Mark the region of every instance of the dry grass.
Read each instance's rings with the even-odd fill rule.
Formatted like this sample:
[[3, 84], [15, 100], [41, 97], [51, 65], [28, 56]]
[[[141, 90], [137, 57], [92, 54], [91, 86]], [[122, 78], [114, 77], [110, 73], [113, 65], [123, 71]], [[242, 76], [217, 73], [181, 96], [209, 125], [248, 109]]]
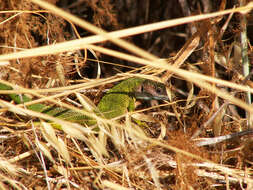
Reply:
[[[253, 20], [250, 16], [253, 3], [233, 9], [225, 9], [226, 2], [222, 1], [216, 12], [168, 20], [140, 26], [108, 32], [102, 29], [112, 23], [113, 28], [120, 28], [116, 14], [112, 13], [112, 5], [106, 0], [96, 3], [92, 1], [86, 5], [94, 12], [93, 25], [45, 2], [39, 0], [23, 1], [22, 8], [6, 0], [2, 5], [0, 32], [1, 47], [0, 64], [0, 82], [12, 86], [14, 90], [1, 92], [0, 124], [1, 136], [0, 183], [1, 189], [15, 188], [20, 189], [30, 188], [57, 189], [63, 188], [76, 189], [253, 189], [252, 168], [253, 159], [252, 140], [252, 115], [253, 111], [249, 94], [253, 92], [252, 84], [247, 76], [250, 72], [241, 69], [245, 59], [241, 59], [241, 45], [246, 42], [231, 39], [246, 31], [242, 27], [236, 31], [231, 32], [232, 24], [243, 26], [243, 19], [247, 18]], [[159, 106], [150, 108], [144, 103], [139, 102], [136, 112], [126, 114], [120, 118], [108, 120], [95, 115], [93, 111], [103, 95], [102, 90], [106, 87], [110, 88], [117, 82], [134, 76], [141, 77], [165, 83], [170, 101], [163, 101]], [[121, 39], [139, 34], [145, 34], [183, 25], [196, 31], [188, 38], [184, 32], [185, 42], [178, 45], [178, 51], [173, 50], [170, 56], [166, 53], [159, 55], [160, 47], [153, 44], [147, 47], [154, 50], [152, 53], [136, 46], [129, 40]], [[40, 102], [65, 107], [85, 114], [96, 119], [98, 130], [26, 109], [26, 106]], [[8, 101], [8, 93], [24, 93], [32, 95], [34, 100], [23, 105], [16, 105]], [[67, 22], [74, 28], [74, 24], [93, 34], [79, 39], [71, 40], [71, 32], [66, 31]], [[89, 80], [87, 67], [99, 64], [96, 71]], [[145, 119], [147, 127], [139, 127], [131, 118]], [[53, 124], [45, 123], [45, 119], [60, 124], [62, 130], [55, 129]], [[105, 22], [105, 18], [111, 20], [104, 27], [101, 23]], [[249, 49], [246, 55], [253, 53], [249, 42]], [[161, 46], [171, 46], [165, 41]], [[78, 30], [72, 28], [77, 37]], [[233, 37], [226, 36], [227, 31]], [[172, 35], [181, 35], [179, 31]], [[85, 107], [86, 112], [79, 107]]]

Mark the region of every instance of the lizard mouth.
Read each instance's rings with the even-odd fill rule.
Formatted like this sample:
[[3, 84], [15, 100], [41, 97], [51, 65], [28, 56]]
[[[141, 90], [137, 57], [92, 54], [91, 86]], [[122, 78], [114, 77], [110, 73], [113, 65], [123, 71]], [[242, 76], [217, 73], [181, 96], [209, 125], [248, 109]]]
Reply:
[[135, 95], [134, 95], [136, 99], [145, 100], [168, 100], [168, 97], [164, 95], [158, 95], [160, 94], [155, 95], [147, 92], [135, 92]]
[[128, 96], [133, 97], [140, 100], [168, 100], [168, 96], [164, 95], [156, 94], [158, 93], [154, 94], [147, 92], [110, 92], [110, 94], [122, 94], [120, 95], [124, 94]]

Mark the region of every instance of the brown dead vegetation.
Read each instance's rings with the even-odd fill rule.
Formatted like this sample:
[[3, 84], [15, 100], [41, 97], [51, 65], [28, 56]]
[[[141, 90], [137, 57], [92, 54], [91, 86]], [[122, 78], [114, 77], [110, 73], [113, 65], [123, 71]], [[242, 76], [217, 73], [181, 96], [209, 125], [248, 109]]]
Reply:
[[[148, 77], [158, 76], [170, 92], [170, 101], [160, 101], [160, 107], [153, 108], [146, 102], [138, 102], [138, 117], [145, 118], [148, 128], [139, 128], [127, 115], [120, 122], [110, 121], [110, 126], [102, 121], [100, 133], [95, 135], [86, 133], [81, 130], [79, 134], [72, 128], [67, 131], [52, 130], [48, 124], [35, 125], [32, 121], [38, 121], [34, 115], [21, 116], [12, 112], [10, 108], [4, 107], [0, 109], [1, 156], [0, 161], [0, 189], [18, 188], [44, 189], [48, 188], [91, 189], [163, 189], [253, 189], [252, 167], [253, 159], [252, 126], [249, 117], [250, 109], [239, 101], [248, 103], [246, 91], [211, 79], [216, 78], [252, 88], [250, 77], [244, 76], [242, 69], [244, 63], [241, 57], [242, 42], [240, 38], [245, 29], [242, 21], [244, 17], [249, 21], [246, 27], [248, 38], [246, 42], [248, 46], [247, 54], [251, 64], [252, 46], [252, 11], [245, 14], [231, 11], [229, 14], [212, 17], [202, 20], [194, 20], [163, 29], [127, 37], [127, 41], [164, 60], [175, 67], [175, 74], [169, 69], [150, 63], [139, 63], [107, 55], [93, 48], [81, 48], [77, 51], [60, 51], [61, 53], [11, 59], [8, 65], [0, 66], [0, 79], [28, 89], [34, 89], [34, 99], [60, 94], [57, 98], [46, 101], [47, 104], [61, 104], [61, 101], [70, 104], [74, 101], [81, 105], [82, 100], [76, 93], [82, 90], [92, 103], [97, 104], [103, 95], [103, 89], [112, 87], [114, 83], [133, 74], [143, 74]], [[170, 19], [221, 11], [240, 6], [224, 0], [216, 2], [207, 0], [195, 1], [132, 1], [86, 0], [73, 2], [65, 0], [49, 2], [109, 32]], [[0, 4], [0, 51], [1, 55], [77, 39], [94, 35], [89, 31], [75, 24], [71, 17], [67, 19], [28, 0], [3, 0]], [[127, 53], [128, 51], [109, 42], [102, 42], [96, 45]], [[239, 134], [226, 141], [215, 143], [214, 138], [231, 134]], [[196, 78], [195, 73], [213, 77], [208, 81]], [[190, 75], [181, 74], [177, 67], [194, 73]], [[224, 98], [225, 91], [237, 99]], [[0, 93], [2, 100], [10, 101], [7, 96]], [[74, 86], [66, 93], [67, 88], [55, 89], [57, 87], [67, 87]], [[204, 147], [197, 143], [209, 142]], [[81, 87], [74, 87], [75, 84], [85, 84]], [[96, 72], [100, 67], [102, 75]], [[222, 92], [213, 90], [216, 86]], [[53, 89], [50, 93], [44, 89]], [[248, 131], [242, 135], [239, 131]], [[97, 78], [108, 78], [103, 81]], [[246, 2], [242, 5], [250, 5]]]

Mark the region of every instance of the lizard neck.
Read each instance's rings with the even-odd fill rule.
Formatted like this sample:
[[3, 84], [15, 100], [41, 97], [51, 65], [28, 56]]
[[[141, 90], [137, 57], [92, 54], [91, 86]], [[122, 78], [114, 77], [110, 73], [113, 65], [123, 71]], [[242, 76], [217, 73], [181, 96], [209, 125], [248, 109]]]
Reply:
[[128, 79], [115, 86], [115, 87], [108, 91], [108, 93], [117, 92], [133, 93], [133, 92], [137, 91], [142, 84], [146, 79], [140, 78], [131, 78], [129, 79]]

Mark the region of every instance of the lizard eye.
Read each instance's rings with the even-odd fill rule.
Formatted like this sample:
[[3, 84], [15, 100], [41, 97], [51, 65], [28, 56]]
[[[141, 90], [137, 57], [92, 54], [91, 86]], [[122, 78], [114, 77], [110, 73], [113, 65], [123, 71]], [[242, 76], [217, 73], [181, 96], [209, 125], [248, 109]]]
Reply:
[[161, 87], [158, 87], [156, 90], [158, 94], [161, 94], [163, 90], [162, 89]]

